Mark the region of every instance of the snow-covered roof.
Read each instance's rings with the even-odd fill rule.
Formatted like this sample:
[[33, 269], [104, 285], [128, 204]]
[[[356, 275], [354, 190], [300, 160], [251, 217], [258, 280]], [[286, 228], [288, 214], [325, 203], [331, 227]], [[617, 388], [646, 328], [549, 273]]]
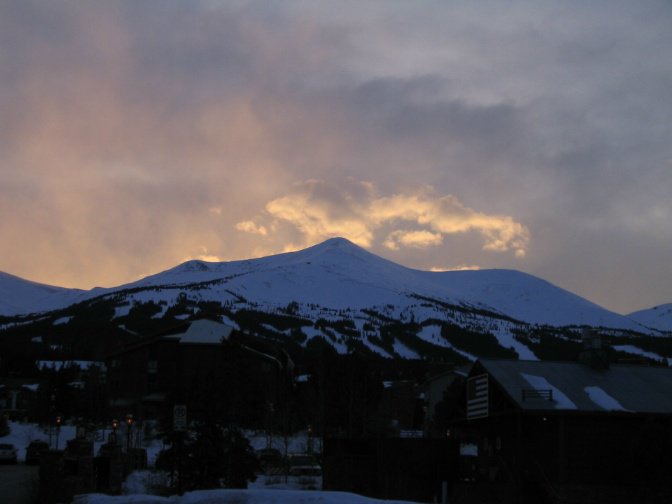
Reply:
[[222, 323], [206, 319], [202, 319], [192, 322], [184, 333], [178, 336], [181, 344], [217, 344], [227, 340], [234, 329], [231, 327]]
[[[481, 359], [479, 361], [492, 380], [496, 381], [515, 402], [524, 410], [569, 410], [599, 412], [611, 411], [672, 414], [672, 368], [645, 366], [612, 364], [608, 370], [596, 370], [587, 365], [576, 362], [558, 362]], [[523, 399], [523, 390], [528, 391], [552, 391], [552, 401], [542, 393], [538, 397], [529, 394]]]

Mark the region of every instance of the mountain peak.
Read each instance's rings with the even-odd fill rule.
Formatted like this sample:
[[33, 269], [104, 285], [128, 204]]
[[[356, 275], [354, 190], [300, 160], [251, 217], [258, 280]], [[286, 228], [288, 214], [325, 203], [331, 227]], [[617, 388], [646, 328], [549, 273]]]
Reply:
[[180, 272], [189, 272], [210, 271], [210, 267], [208, 263], [204, 261], [200, 260], [189, 260], [179, 265], [173, 269], [173, 271]]
[[370, 252], [358, 245], [342, 237], [335, 237], [326, 240], [323, 242], [294, 253], [296, 258], [315, 260], [319, 260], [319, 262], [334, 262], [335, 264], [344, 265], [343, 261], [349, 261], [353, 259], [357, 262], [370, 262], [392, 264], [397, 268], [402, 267]]
[[353, 249], [362, 250], [362, 247], [359, 246], [347, 239], [342, 237], [334, 237], [326, 240], [310, 248], [318, 248], [325, 249], [330, 248]]

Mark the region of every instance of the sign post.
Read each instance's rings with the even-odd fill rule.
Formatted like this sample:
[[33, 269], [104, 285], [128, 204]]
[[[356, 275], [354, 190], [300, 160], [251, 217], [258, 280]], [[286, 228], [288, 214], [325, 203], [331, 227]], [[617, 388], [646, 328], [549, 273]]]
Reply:
[[177, 473], [177, 484], [178, 494], [182, 496], [183, 490], [182, 459], [183, 455], [183, 441], [184, 433], [187, 429], [187, 406], [182, 404], [180, 405], [174, 405], [173, 410], [173, 429], [176, 434], [177, 452], [177, 466], [178, 464]]
[[173, 412], [173, 430], [177, 432], [182, 432], [186, 431], [187, 425], [187, 409], [186, 405], [174, 405]]

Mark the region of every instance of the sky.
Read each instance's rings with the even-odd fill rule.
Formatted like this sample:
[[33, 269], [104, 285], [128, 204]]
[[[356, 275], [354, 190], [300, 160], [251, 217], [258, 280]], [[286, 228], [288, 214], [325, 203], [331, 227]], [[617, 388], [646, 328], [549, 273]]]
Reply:
[[236, 260], [300, 249], [339, 235], [397, 263], [420, 269], [509, 268], [531, 273], [621, 314], [672, 301], [672, 3], [666, 0], [524, 1], [282, 1], [157, 0], [104, 2], [0, 0], [0, 270], [41, 283], [82, 288], [119, 285], [169, 268], [189, 259]]

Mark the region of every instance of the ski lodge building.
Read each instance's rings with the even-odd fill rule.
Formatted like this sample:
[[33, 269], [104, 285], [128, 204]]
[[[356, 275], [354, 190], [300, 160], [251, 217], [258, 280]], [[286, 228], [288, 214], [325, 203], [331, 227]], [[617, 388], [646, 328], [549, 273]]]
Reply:
[[466, 418], [453, 424], [455, 437], [465, 445], [477, 446], [477, 455], [471, 458], [472, 478], [494, 486], [508, 486], [514, 495], [528, 497], [522, 501], [550, 502], [574, 502], [577, 494], [582, 495], [586, 502], [621, 502], [620, 497], [639, 498], [647, 502], [672, 502], [672, 488], [669, 461], [672, 456], [672, 369], [667, 367], [609, 364], [598, 343], [587, 345], [578, 362], [559, 362], [480, 359], [473, 365], [466, 382]]

